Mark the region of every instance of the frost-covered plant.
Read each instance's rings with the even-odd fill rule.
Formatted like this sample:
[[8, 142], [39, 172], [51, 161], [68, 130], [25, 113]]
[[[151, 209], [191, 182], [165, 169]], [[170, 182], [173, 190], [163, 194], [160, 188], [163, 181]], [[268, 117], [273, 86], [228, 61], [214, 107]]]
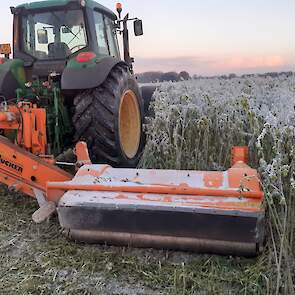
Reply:
[[295, 78], [283, 76], [278, 78], [262, 78], [256, 77], [242, 79], [238, 78], [229, 80], [211, 79], [162, 84], [155, 93], [153, 106], [155, 116], [149, 119], [146, 126], [147, 136], [147, 142], [141, 165], [148, 168], [215, 170], [227, 169], [230, 164], [230, 150], [233, 145], [249, 145], [251, 164], [259, 170], [266, 196], [267, 211], [269, 216], [269, 250], [270, 266], [268, 275], [270, 287], [277, 293], [282, 292], [289, 294], [294, 291], [293, 272], [294, 265], [295, 195], [295, 132], [294, 128], [295, 120]]

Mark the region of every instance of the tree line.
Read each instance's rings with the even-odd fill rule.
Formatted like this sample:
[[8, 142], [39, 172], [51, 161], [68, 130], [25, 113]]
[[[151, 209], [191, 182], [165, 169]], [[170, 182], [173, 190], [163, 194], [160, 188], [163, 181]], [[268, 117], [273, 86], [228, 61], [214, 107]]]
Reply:
[[180, 73], [174, 72], [167, 72], [153, 71], [149, 71], [151, 72], [146, 72], [138, 74], [136, 75], [138, 83], [150, 83], [161, 82], [170, 81], [175, 82], [180, 81], [187, 80], [191, 79], [190, 74], [186, 71], [181, 71]]
[[135, 75], [139, 83], [153, 83], [170, 81], [174, 82], [188, 80], [193, 79], [197, 80], [198, 79], [208, 79], [215, 78], [227, 80], [228, 79], [243, 78], [260, 77], [264, 78], [269, 77], [276, 78], [282, 76], [290, 77], [294, 76], [294, 72], [290, 71], [280, 72], [271, 72], [256, 74], [248, 74], [238, 75], [233, 73], [226, 75], [207, 76], [195, 75], [191, 76], [187, 71], [183, 71], [179, 73], [175, 72], [165, 72], [155, 71], [146, 72]]

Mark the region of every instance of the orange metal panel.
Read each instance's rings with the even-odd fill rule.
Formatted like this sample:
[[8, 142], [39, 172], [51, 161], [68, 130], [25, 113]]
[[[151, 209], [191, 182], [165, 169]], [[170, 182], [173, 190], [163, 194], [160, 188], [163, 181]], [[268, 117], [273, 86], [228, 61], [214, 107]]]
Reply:
[[228, 174], [229, 186], [232, 187], [238, 187], [242, 190], [247, 191], [257, 191], [261, 190], [260, 181], [259, 175], [258, 174], [256, 170], [252, 169], [248, 166], [241, 162], [236, 163], [231, 169], [228, 170]]
[[[37, 189], [45, 193], [46, 191], [46, 183], [49, 181], [66, 181], [72, 179], [72, 176], [64, 171], [50, 164], [38, 157], [28, 152], [14, 144], [4, 137], [0, 136], [0, 182], [1, 182], [7, 185], [11, 188], [24, 193], [30, 196], [35, 197], [33, 189]], [[51, 201], [58, 201], [57, 197], [50, 200]]]
[[88, 145], [84, 142], [79, 142], [76, 144], [75, 151], [77, 158], [77, 162], [81, 164], [87, 165], [91, 164], [91, 162], [87, 146]]
[[[7, 107], [7, 111], [0, 112], [0, 129], [9, 130], [17, 130], [17, 143], [28, 151], [29, 151], [36, 155], [46, 154], [47, 139], [46, 130], [46, 109], [38, 108], [30, 103], [20, 103], [17, 105], [11, 105]], [[9, 114], [13, 114], [13, 120], [8, 116]]]
[[32, 127], [33, 132], [32, 135], [32, 150], [33, 154], [46, 154], [47, 137], [46, 130], [46, 110], [44, 109], [33, 108], [32, 110], [32, 114], [34, 118], [34, 123]]
[[236, 146], [232, 148], [231, 155], [232, 160], [231, 164], [233, 167], [236, 163], [240, 162], [244, 162], [242, 163], [248, 164], [249, 151], [248, 147], [242, 146], [243, 147], [237, 146]]
[[67, 191], [77, 192], [74, 194], [79, 196], [80, 203], [90, 195], [101, 199], [110, 198], [111, 202], [118, 201], [128, 204], [135, 203], [142, 203], [164, 204], [174, 206], [185, 206], [201, 208], [207, 208], [227, 210], [235, 210], [251, 212], [255, 211], [259, 212], [263, 210], [262, 205], [264, 194], [260, 186], [260, 182], [258, 174], [256, 170], [251, 168], [243, 162], [247, 160], [247, 149], [243, 147], [233, 149], [234, 166], [227, 171], [223, 172], [193, 171], [159, 170], [131, 169], [121, 169], [115, 168], [105, 165], [92, 165], [82, 167], [77, 173], [73, 180], [68, 182], [52, 183], [47, 183], [47, 194], [51, 199], [57, 194], [59, 198]]
[[224, 178], [222, 173], [218, 172], [212, 172], [208, 173], [204, 172], [204, 185], [209, 188], [217, 188], [221, 187], [224, 181]]

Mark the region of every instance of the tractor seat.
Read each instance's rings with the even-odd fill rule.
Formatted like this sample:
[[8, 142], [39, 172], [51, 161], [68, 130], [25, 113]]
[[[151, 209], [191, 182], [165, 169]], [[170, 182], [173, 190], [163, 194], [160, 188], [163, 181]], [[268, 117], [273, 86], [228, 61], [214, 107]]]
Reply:
[[48, 44], [48, 57], [54, 59], [63, 59], [70, 55], [71, 53], [71, 52], [67, 44], [63, 42], [59, 42], [61, 43], [52, 43]]

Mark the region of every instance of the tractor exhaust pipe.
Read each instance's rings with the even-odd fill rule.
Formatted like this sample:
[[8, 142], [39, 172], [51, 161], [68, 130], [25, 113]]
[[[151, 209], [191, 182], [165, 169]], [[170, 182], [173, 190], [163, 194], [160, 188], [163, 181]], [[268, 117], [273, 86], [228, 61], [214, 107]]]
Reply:
[[121, 2], [116, 4], [116, 8], [118, 15], [118, 28], [121, 28], [121, 22], [123, 25], [123, 29], [118, 31], [123, 35], [123, 45], [124, 57], [124, 61], [128, 64], [131, 71], [132, 73], [133, 69], [133, 65], [134, 60], [130, 55], [129, 33], [127, 24], [129, 20], [129, 14], [127, 14], [122, 20], [121, 15], [123, 10]]
[[133, 68], [133, 64], [134, 60], [135, 59], [131, 58], [130, 53], [129, 34], [128, 27], [127, 28], [127, 23], [129, 18], [129, 14], [128, 14], [124, 17], [123, 22], [123, 39], [124, 55], [124, 59], [127, 64], [128, 64], [131, 69]]
[[[137, 18], [129, 18], [129, 14], [127, 14], [122, 20], [121, 18], [122, 10], [122, 6], [121, 2], [116, 4], [116, 8], [118, 15], [117, 26], [119, 33], [123, 35], [123, 44], [124, 56], [124, 60], [128, 65], [129, 67], [131, 72], [133, 73], [133, 67], [134, 59], [130, 55], [129, 32], [128, 27], [128, 21], [134, 21], [134, 32], [135, 36], [139, 36], [143, 35], [143, 29], [142, 20], [141, 20]], [[121, 28], [121, 24], [122, 22], [123, 26], [122, 30], [120, 30]]]

